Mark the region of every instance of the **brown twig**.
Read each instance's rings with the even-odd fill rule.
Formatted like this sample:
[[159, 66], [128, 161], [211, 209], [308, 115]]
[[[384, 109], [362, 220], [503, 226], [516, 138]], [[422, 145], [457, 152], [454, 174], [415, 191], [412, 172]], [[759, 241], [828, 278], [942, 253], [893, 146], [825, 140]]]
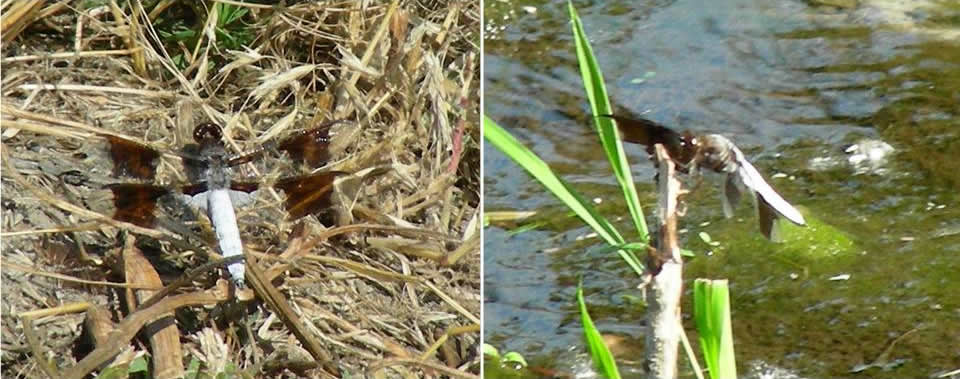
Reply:
[[[152, 322], [145, 327], [145, 334], [150, 343], [152, 355], [153, 376], [159, 378], [179, 378], [184, 375], [183, 358], [183, 350], [179, 339], [180, 333], [173, 313], [171, 312]], [[122, 254], [124, 265], [124, 272], [127, 282], [140, 284], [153, 287], [162, 287], [162, 282], [157, 272], [153, 266], [146, 258], [141, 250], [135, 246], [135, 239], [134, 235], [127, 235]], [[140, 302], [145, 300], [158, 290], [141, 290], [127, 289], [127, 295], [128, 309], [137, 309]]]
[[481, 328], [479, 323], [475, 323], [470, 325], [453, 327], [447, 329], [440, 338], [439, 338], [425, 351], [420, 355], [420, 359], [425, 361], [430, 356], [436, 352], [451, 336], [455, 336], [460, 334], [479, 333]]
[[192, 269], [175, 281], [164, 287], [139, 305], [140, 308], [146, 308], [152, 306], [179, 288], [191, 282], [197, 277], [216, 267], [224, 267], [230, 264], [241, 261], [244, 258], [241, 256], [234, 256], [206, 263]]
[[172, 312], [181, 307], [197, 305], [212, 305], [228, 299], [228, 292], [221, 288], [211, 290], [184, 294], [166, 298], [148, 308], [144, 308], [125, 318], [109, 336], [109, 343], [98, 347], [70, 369], [66, 370], [65, 379], [80, 379], [85, 377], [104, 362], [115, 355], [148, 323], [167, 313]]
[[340, 374], [330, 355], [322, 346], [317, 338], [306, 327], [304, 322], [292, 308], [287, 300], [269, 280], [260, 267], [257, 259], [251, 255], [247, 257], [246, 272], [248, 281], [258, 295], [269, 307], [275, 311], [287, 327], [310, 353], [324, 368], [330, 374], [339, 378]]
[[46, 354], [43, 353], [42, 344], [37, 336], [33, 326], [33, 318], [27, 317], [22, 317], [23, 323], [23, 332], [35, 360], [42, 370], [47, 374], [49, 378], [57, 378], [61, 375], [51, 360], [46, 359]]

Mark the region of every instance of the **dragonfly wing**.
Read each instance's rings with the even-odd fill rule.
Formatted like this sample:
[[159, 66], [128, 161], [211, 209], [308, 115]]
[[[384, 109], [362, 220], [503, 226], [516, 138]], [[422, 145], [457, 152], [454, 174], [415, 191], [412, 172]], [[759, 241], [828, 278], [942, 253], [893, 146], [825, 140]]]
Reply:
[[779, 219], [778, 212], [768, 203], [764, 199], [758, 192], [756, 195], [756, 204], [759, 224], [762, 234], [769, 240], [775, 242], [782, 242], [778, 219]]
[[735, 175], [727, 174], [723, 176], [723, 182], [721, 186], [721, 200], [725, 217], [730, 218], [732, 217], [741, 197], [741, 191], [737, 182], [737, 178]]
[[754, 166], [744, 159], [743, 154], [740, 150], [734, 147], [734, 152], [736, 155], [740, 167], [737, 171], [743, 184], [749, 189], [757, 193], [758, 207], [760, 203], [764, 203], [777, 213], [783, 216], [792, 222], [801, 226], [806, 225], [803, 217], [799, 211], [780, 196], [763, 178]]

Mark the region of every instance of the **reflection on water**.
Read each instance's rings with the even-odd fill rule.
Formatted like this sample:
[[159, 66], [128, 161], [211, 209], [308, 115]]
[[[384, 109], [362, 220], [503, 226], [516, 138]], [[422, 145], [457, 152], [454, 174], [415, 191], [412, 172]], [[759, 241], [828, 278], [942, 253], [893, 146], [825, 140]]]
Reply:
[[[700, 256], [688, 261], [686, 277], [730, 278], [737, 356], [743, 371], [758, 367], [802, 377], [923, 377], [957, 368], [958, 355], [945, 341], [960, 341], [960, 273], [957, 190], [960, 186], [960, 42], [960, 3], [940, 1], [903, 2], [867, 0], [828, 5], [821, 1], [726, 0], [706, 3], [695, 1], [599, 2], [577, 4], [614, 101], [621, 109], [679, 128], [722, 133], [735, 141], [784, 197], [802, 209], [812, 226], [793, 232], [799, 243], [775, 245], [764, 242], [748, 209], [725, 221], [711, 186], [701, 186], [688, 199], [690, 211], [681, 223], [687, 230], [684, 244]], [[636, 303], [635, 275], [595, 239], [581, 239], [588, 230], [556, 208], [556, 202], [507, 159], [487, 145], [485, 152], [485, 204], [487, 210], [547, 211], [540, 228], [513, 235], [499, 224], [485, 229], [485, 337], [500, 349], [520, 352], [541, 367], [582, 375], [585, 354], [572, 293], [582, 274], [589, 306], [600, 330], [618, 342], [622, 370], [636, 370], [643, 338], [643, 306]], [[571, 42], [565, 1], [487, 2], [485, 54], [485, 112], [539, 154], [587, 197], [602, 199], [601, 209], [621, 231], [630, 230], [622, 200], [591, 128]], [[886, 143], [894, 148], [877, 171], [852, 165], [846, 148], [863, 140]], [[653, 170], [642, 148], [627, 147], [641, 192], [651, 190]], [[712, 247], [694, 236], [706, 231], [721, 245]], [[838, 164], [818, 167], [816, 159], [835, 159]], [[650, 212], [654, 195], [642, 199]]]

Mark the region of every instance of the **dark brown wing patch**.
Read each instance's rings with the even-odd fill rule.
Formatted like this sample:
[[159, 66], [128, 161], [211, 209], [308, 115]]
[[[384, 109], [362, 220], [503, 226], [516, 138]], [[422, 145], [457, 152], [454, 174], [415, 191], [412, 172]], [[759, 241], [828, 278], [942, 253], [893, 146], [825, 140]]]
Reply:
[[231, 182], [230, 188], [235, 191], [240, 191], [248, 193], [251, 193], [255, 191], [260, 187], [260, 183], [256, 182]]
[[274, 145], [267, 144], [249, 153], [229, 159], [228, 166], [234, 166], [247, 163], [259, 158], [274, 146], [277, 150], [287, 152], [290, 159], [296, 163], [305, 163], [312, 168], [320, 167], [328, 161], [330, 157], [328, 150], [329, 146], [329, 130], [332, 126], [346, 120], [333, 120], [312, 129], [299, 131], [292, 134]]
[[160, 152], [146, 145], [123, 138], [110, 135], [104, 137], [108, 140], [110, 154], [114, 165], [114, 174], [118, 176], [129, 176], [142, 179], [154, 179], [156, 172], [157, 159], [160, 157]]
[[208, 190], [208, 186], [206, 182], [197, 182], [199, 183], [194, 183], [186, 185], [181, 188], [181, 192], [187, 195], [193, 196]]
[[316, 174], [280, 179], [274, 186], [284, 191], [286, 196], [285, 207], [289, 215], [288, 220], [295, 220], [308, 215], [317, 213], [332, 206], [331, 197], [333, 190], [333, 183], [337, 176], [347, 174], [343, 172], [328, 172]]
[[688, 133], [682, 134], [656, 122], [643, 118], [634, 119], [611, 115], [600, 115], [600, 117], [612, 118], [616, 121], [624, 141], [644, 145], [648, 154], [653, 155], [653, 145], [662, 144], [667, 150], [672, 159], [684, 166], [690, 162], [695, 154], [694, 137]]
[[329, 150], [329, 131], [332, 126], [345, 120], [334, 120], [323, 124], [315, 128], [304, 131], [297, 132], [283, 140], [278, 146], [278, 150], [287, 152], [291, 160], [304, 163], [311, 167], [319, 167], [327, 162], [330, 157]]
[[151, 227], [155, 220], [155, 216], [154, 212], [157, 199], [169, 192], [165, 187], [146, 184], [134, 183], [121, 183], [119, 184], [112, 184], [105, 186], [113, 192], [115, 211], [113, 218], [120, 221], [132, 223], [142, 227]]

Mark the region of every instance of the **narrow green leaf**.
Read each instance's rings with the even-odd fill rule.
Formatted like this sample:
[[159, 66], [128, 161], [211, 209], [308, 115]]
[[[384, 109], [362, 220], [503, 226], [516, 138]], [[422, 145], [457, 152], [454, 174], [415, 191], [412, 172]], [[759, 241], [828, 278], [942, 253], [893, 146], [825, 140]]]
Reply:
[[733, 379], [737, 378], [732, 332], [732, 325], [730, 313], [729, 292], [727, 280], [717, 280], [697, 279], [694, 284], [694, 316], [699, 336], [700, 343], [711, 378], [716, 379]]
[[614, 358], [605, 344], [601, 335], [593, 323], [587, 309], [583, 294], [582, 281], [578, 283], [576, 296], [580, 311], [581, 319], [587, 344], [594, 363], [600, 373], [610, 379], [619, 379], [620, 375]]
[[603, 147], [614, 174], [623, 192], [630, 213], [638, 232], [641, 242], [649, 242], [649, 234], [626, 157], [621, 140], [612, 119], [598, 116], [613, 114], [605, 87], [604, 80], [581, 22], [572, 3], [568, 1], [568, 7], [571, 19], [577, 57], [586, 95], [590, 104], [596, 127]]
[[[505, 130], [484, 115], [483, 135], [485, 139], [523, 168], [595, 231], [610, 245], [620, 245], [625, 242], [622, 237], [616, 230], [603, 216], [599, 214], [589, 201], [585, 200], [560, 178], [534, 153], [524, 146]], [[620, 249], [618, 253], [638, 275], [642, 275], [643, 267], [639, 260], [633, 255]]]

